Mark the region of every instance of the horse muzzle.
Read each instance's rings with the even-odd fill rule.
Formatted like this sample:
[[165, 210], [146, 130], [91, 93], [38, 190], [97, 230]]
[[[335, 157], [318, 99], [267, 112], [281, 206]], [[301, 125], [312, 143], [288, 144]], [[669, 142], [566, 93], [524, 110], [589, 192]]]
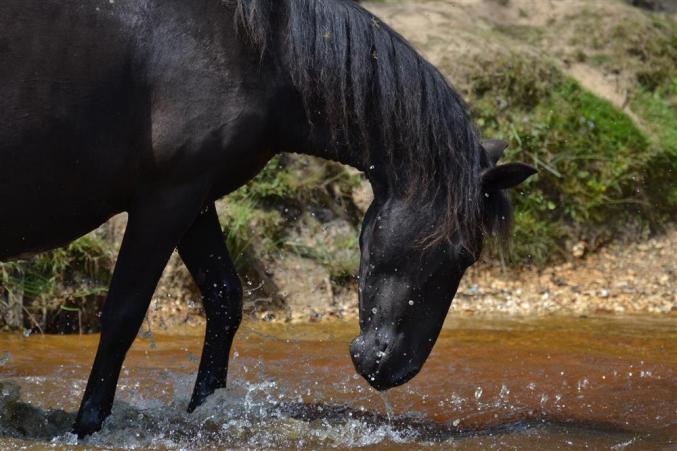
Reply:
[[425, 360], [418, 362], [414, 355], [402, 350], [401, 338], [393, 338], [389, 339], [385, 336], [374, 334], [364, 334], [354, 339], [350, 347], [351, 357], [356, 370], [376, 390], [382, 391], [402, 385], [412, 379], [420, 370]]

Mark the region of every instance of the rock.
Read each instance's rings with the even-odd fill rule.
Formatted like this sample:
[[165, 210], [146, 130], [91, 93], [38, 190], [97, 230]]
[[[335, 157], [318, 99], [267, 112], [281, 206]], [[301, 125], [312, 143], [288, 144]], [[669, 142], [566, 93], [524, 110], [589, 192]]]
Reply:
[[368, 180], [363, 180], [357, 188], [353, 189], [351, 197], [352, 197], [353, 202], [360, 211], [364, 214], [367, 210], [371, 204], [373, 200], [373, 191], [371, 185]]
[[0, 426], [0, 435], [35, 439], [48, 440], [68, 432], [72, 426], [75, 415], [61, 410], [44, 410], [20, 400], [20, 389], [17, 385], [10, 383], [0, 383], [0, 418], [4, 419]]
[[587, 248], [587, 244], [582, 241], [580, 241], [574, 245], [571, 250], [572, 255], [576, 258], [582, 258], [585, 254]]
[[273, 279], [279, 289], [279, 293], [284, 300], [289, 311], [294, 318], [306, 317], [311, 318], [321, 312], [325, 312], [331, 309], [334, 299], [329, 273], [318, 263], [310, 259], [294, 255], [286, 255], [273, 263]]

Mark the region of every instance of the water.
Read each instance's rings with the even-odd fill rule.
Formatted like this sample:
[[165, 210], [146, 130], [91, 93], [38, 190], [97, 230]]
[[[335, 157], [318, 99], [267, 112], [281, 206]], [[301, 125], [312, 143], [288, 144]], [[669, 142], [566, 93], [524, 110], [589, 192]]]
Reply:
[[453, 318], [448, 321], [442, 335], [422, 373], [408, 385], [391, 391], [383, 398], [354, 373], [348, 353], [348, 343], [356, 333], [355, 323], [293, 325], [245, 325], [236, 339], [228, 389], [219, 391], [192, 415], [185, 413], [201, 347], [200, 331], [183, 331], [182, 335], [147, 334], [136, 342], [123, 371], [113, 413], [101, 432], [78, 444], [69, 432], [98, 340], [95, 336], [78, 337], [0, 335], [0, 449], [153, 447], [174, 448], [233, 447], [317, 448], [353, 446], [406, 449], [423, 446], [459, 449], [676, 449], [677, 438], [677, 322], [672, 318], [499, 320]]

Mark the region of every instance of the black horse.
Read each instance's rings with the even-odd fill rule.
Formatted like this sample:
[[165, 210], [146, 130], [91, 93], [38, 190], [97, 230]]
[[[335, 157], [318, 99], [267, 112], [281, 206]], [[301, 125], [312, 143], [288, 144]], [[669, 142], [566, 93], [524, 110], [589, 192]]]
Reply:
[[101, 340], [74, 429], [80, 437], [98, 430], [110, 412], [121, 365], [139, 329], [159, 277], [172, 251], [177, 248], [203, 295], [208, 327], [190, 410], [197, 408], [212, 391], [225, 386], [229, 349], [241, 319], [242, 288], [226, 248], [213, 202], [248, 182], [276, 152], [301, 152], [343, 162], [366, 172], [376, 196], [365, 217], [360, 239], [360, 334], [349, 350], [357, 370], [379, 391], [404, 383], [418, 372], [431, 351], [463, 273], [475, 261], [486, 235], [507, 235], [511, 206], [502, 190], [515, 186], [536, 171], [520, 163], [495, 166], [505, 146], [497, 141], [482, 147], [461, 99], [434, 67], [424, 60], [398, 34], [350, 0], [5, 0], [0, 3], [0, 226], [0, 260], [58, 247], [96, 228], [118, 212], [129, 212], [128, 224], [101, 319]]

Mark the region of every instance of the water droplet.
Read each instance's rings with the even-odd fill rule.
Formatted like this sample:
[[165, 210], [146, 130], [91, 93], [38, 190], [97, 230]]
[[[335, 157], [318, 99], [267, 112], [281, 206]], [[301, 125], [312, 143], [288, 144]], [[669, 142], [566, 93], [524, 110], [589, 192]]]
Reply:
[[6, 351], [0, 355], [0, 366], [2, 366], [8, 363], [11, 359], [11, 354], [7, 351]]
[[412, 306], [414, 305], [414, 301], [413, 300], [409, 300], [408, 303], [411, 307]]
[[481, 387], [477, 387], [474, 394], [475, 399], [478, 400], [480, 399], [483, 393], [483, 389]]
[[501, 389], [499, 393], [499, 397], [502, 398], [508, 397], [506, 396], [509, 395], [510, 391], [506, 385], [504, 384], [502, 384]]
[[583, 389], [587, 388], [589, 384], [589, 380], [587, 378], [583, 378], [577, 382], [577, 389], [579, 392]]
[[374, 308], [371, 309], [372, 313], [375, 314], [378, 312], [378, 309], [374, 307]]

